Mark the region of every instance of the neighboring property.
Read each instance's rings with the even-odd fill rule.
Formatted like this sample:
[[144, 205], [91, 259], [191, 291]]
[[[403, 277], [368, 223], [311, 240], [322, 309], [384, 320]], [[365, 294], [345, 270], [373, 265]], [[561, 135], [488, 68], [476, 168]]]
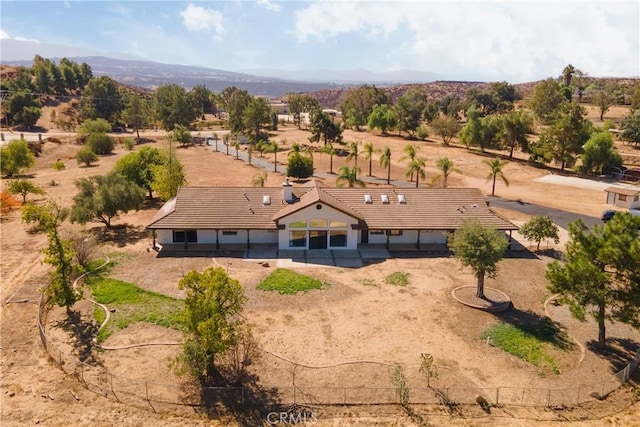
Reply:
[[420, 249], [420, 244], [446, 244], [446, 233], [453, 231], [469, 220], [476, 220], [484, 225], [510, 232], [519, 228], [489, 209], [480, 190], [471, 188], [412, 188], [408, 189], [386, 188], [329, 188], [312, 181], [307, 185], [294, 188], [287, 179], [280, 188], [213, 188], [181, 187], [176, 198], [167, 202], [158, 212], [147, 227], [156, 233], [157, 243], [162, 245], [181, 244], [213, 244], [217, 246], [229, 244], [255, 245], [266, 244], [277, 245], [279, 249], [356, 249], [361, 245], [412, 245]]
[[606, 203], [619, 207], [629, 209], [636, 209], [640, 208], [640, 189], [612, 186], [605, 189], [607, 194]]

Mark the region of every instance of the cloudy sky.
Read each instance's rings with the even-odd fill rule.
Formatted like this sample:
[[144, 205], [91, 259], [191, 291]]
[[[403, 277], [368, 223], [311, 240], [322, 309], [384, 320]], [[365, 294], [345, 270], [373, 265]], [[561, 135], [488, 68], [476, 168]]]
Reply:
[[529, 81], [558, 75], [568, 62], [592, 76], [640, 76], [640, 2], [608, 0], [592, 1], [543, 0], [527, 1], [358, 1], [304, 1], [240, 0], [197, 2], [167, 1], [3, 1], [0, 5], [0, 37], [69, 45], [104, 52], [130, 53], [154, 61], [173, 64], [196, 65], [233, 71], [254, 68], [347, 70], [361, 68], [379, 72], [406, 69], [433, 72], [449, 79]]

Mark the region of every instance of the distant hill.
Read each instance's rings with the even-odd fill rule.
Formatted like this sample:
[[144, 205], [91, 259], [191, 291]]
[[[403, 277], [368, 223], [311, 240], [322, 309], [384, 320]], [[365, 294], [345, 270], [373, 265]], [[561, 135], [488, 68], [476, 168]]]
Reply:
[[344, 70], [322, 69], [296, 70], [286, 70], [263, 68], [248, 69], [240, 70], [242, 72], [257, 75], [283, 79], [298, 80], [314, 82], [331, 82], [341, 84], [361, 84], [365, 83], [374, 84], [388, 84], [421, 83], [432, 82], [436, 80], [444, 80], [443, 76], [434, 73], [412, 70], [402, 70], [383, 72], [374, 72], [364, 69]]

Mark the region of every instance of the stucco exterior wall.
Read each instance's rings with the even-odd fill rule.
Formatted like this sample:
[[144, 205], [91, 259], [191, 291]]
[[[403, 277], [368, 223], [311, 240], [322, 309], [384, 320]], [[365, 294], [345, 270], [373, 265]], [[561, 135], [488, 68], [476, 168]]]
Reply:
[[[271, 231], [265, 230], [251, 230], [249, 236], [251, 244], [278, 244], [278, 234], [276, 230]], [[218, 233], [218, 240], [219, 244], [247, 244], [247, 230], [238, 230], [236, 235], [225, 234], [221, 229]], [[208, 244], [216, 244], [216, 230], [197, 230], [197, 243]], [[173, 230], [157, 230], [157, 243], [162, 244], [173, 244]]]
[[621, 200], [621, 195], [616, 193], [611, 192], [607, 192], [607, 204], [615, 205], [615, 206], [628, 209], [633, 209], [640, 208], [640, 195], [630, 196], [623, 196], [622, 198], [626, 200]]

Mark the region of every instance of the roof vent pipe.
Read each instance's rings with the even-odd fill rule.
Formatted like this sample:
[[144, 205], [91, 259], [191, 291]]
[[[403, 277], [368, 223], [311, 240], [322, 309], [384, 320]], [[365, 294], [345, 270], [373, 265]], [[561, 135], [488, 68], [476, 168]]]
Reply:
[[292, 188], [292, 186], [290, 183], [288, 178], [285, 178], [285, 180], [282, 185], [283, 193], [283, 199], [287, 202], [293, 202], [294, 200]]

